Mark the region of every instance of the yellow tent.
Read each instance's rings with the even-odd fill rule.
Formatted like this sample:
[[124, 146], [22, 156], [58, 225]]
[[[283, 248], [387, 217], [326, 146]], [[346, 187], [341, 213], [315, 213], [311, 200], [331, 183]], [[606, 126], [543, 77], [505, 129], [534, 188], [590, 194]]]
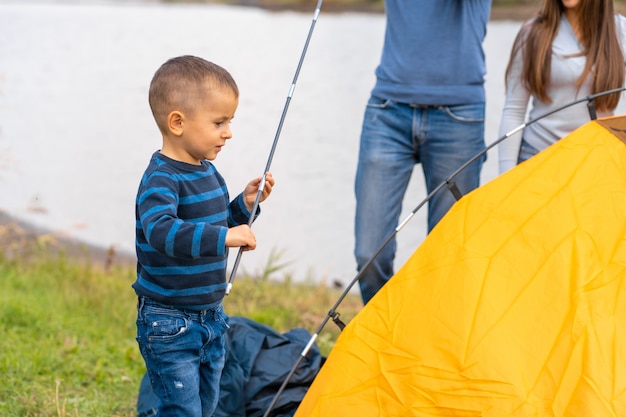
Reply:
[[385, 416], [626, 416], [626, 171], [626, 117], [614, 117], [588, 123], [538, 155], [461, 199], [392, 279], [346, 327], [296, 413], [296, 417], [330, 416], [352, 417]]

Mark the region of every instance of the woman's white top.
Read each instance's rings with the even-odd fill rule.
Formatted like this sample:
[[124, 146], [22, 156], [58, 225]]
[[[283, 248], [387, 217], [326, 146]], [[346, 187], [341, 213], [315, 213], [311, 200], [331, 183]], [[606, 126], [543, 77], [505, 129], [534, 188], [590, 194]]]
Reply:
[[[558, 31], [552, 46], [551, 76], [547, 89], [548, 96], [552, 99], [552, 103], [546, 103], [533, 96], [528, 119], [525, 118], [531, 94], [522, 84], [520, 76], [523, 68], [522, 52], [519, 48], [513, 59], [507, 80], [507, 88], [498, 137], [506, 135], [524, 123], [591, 94], [591, 73], [579, 88], [576, 83], [582, 73], [586, 58], [578, 54], [583, 50], [566, 17], [562, 15]], [[499, 170], [502, 174], [516, 165], [522, 139], [538, 150], [542, 150], [590, 120], [586, 100], [542, 119], [527, 126], [522, 131], [510, 136], [498, 145], [499, 159]], [[626, 17], [616, 14], [616, 28], [623, 51], [626, 44]], [[597, 112], [598, 117], [610, 116], [613, 112]], [[521, 30], [526, 30], [531, 21], [527, 21]]]

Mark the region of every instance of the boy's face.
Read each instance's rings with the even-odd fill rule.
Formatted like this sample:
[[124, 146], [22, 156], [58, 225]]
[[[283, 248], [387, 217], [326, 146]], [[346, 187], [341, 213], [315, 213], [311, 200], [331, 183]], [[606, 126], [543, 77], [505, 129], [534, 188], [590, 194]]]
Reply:
[[228, 139], [232, 138], [232, 133], [230, 129], [230, 124], [238, 105], [238, 97], [231, 89], [225, 87], [221, 88], [212, 88], [209, 95], [195, 104], [192, 114], [184, 114], [182, 121], [182, 133], [177, 141], [176, 159], [193, 164], [199, 164], [202, 159], [214, 160]]

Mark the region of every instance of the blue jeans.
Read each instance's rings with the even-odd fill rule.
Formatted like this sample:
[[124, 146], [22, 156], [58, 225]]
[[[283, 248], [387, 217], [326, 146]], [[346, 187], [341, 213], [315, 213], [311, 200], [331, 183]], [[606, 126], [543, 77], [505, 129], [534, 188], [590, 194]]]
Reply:
[[[364, 117], [355, 185], [356, 203], [355, 230], [355, 256], [359, 272], [397, 227], [401, 210], [402, 201], [415, 165], [421, 163], [428, 194], [443, 183], [450, 175], [485, 148], [484, 135], [485, 103], [449, 106], [416, 106], [392, 102], [371, 96]], [[393, 265], [396, 249], [395, 236], [361, 275], [359, 282], [363, 302], [367, 303], [393, 274]], [[428, 204], [428, 231], [430, 232], [456, 201], [449, 189], [444, 187], [434, 195]], [[461, 172], [454, 180], [460, 192], [465, 194], [479, 186], [481, 168], [487, 156], [483, 156]]]
[[517, 164], [519, 164], [529, 159], [539, 153], [539, 150], [534, 147], [526, 142], [523, 138], [520, 147], [520, 152], [519, 152]]
[[140, 351], [145, 361], [152, 388], [159, 400], [158, 417], [171, 416], [210, 417], [217, 406], [221, 373], [225, 363], [225, 333], [228, 328], [228, 318], [221, 305], [213, 309], [200, 311], [178, 309], [158, 303], [148, 298], [140, 297], [138, 302], [137, 339]]

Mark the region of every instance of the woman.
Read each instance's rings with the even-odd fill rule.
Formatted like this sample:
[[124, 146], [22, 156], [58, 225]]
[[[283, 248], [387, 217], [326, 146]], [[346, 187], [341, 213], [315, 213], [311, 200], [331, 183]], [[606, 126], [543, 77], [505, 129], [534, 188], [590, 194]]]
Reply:
[[[626, 43], [626, 18], [614, 14], [613, 0], [544, 0], [542, 8], [536, 17], [524, 23], [518, 34], [513, 46], [506, 74], [506, 95], [500, 127], [500, 137], [523, 124], [529, 100], [532, 96], [529, 121], [588, 95], [623, 87], [625, 72], [623, 47]], [[555, 113], [525, 127], [523, 131], [508, 138], [499, 145], [499, 169], [502, 173], [536, 154], [591, 119], [586, 104], [581, 103]], [[611, 116], [620, 99], [620, 93], [598, 97], [595, 101], [598, 117]]]

